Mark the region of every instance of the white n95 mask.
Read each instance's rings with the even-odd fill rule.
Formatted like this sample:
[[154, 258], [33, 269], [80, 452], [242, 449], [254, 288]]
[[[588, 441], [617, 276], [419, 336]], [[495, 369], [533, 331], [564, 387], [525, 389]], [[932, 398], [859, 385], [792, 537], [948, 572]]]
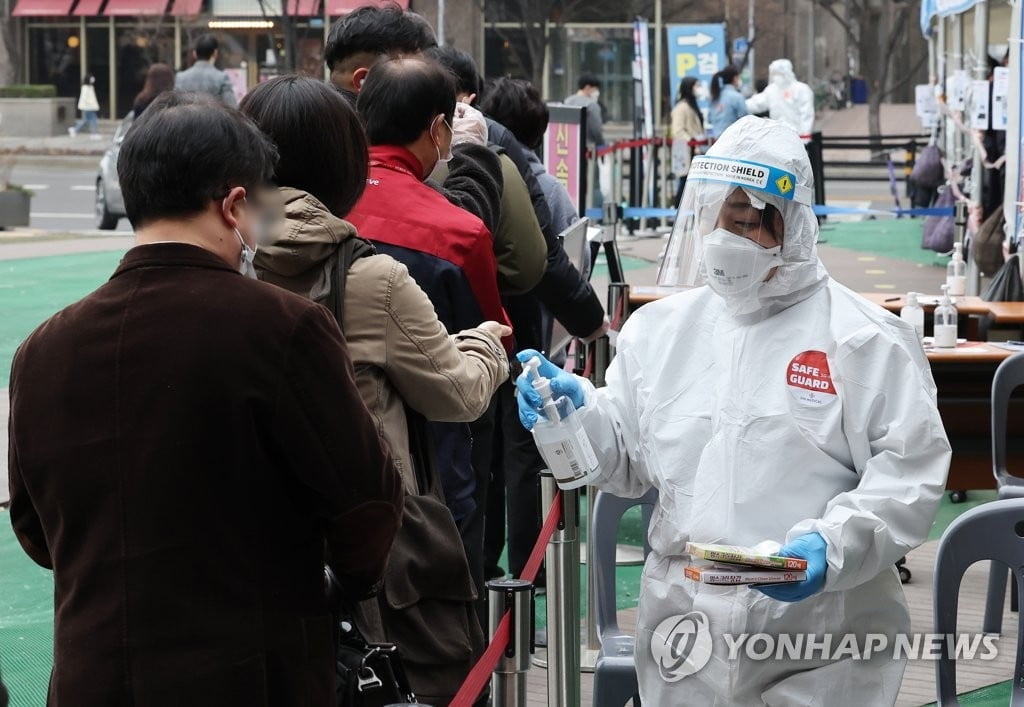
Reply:
[[722, 228], [718, 228], [703, 238], [703, 259], [706, 279], [710, 288], [725, 299], [745, 295], [765, 281], [771, 269], [781, 264], [781, 245], [770, 248], [764, 248], [751, 240]]

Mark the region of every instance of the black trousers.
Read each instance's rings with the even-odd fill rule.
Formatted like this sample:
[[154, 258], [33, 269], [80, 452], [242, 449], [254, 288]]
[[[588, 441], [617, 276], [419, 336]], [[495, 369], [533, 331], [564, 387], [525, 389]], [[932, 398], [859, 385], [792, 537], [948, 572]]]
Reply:
[[478, 598], [476, 605], [481, 624], [486, 633], [488, 624], [485, 561], [485, 535], [488, 519], [488, 501], [492, 475], [492, 457], [496, 448], [500, 449], [500, 439], [497, 421], [503, 387], [494, 396], [486, 413], [478, 420], [469, 425], [473, 439], [472, 462], [476, 484], [474, 494], [475, 510], [459, 522], [459, 530], [465, 549], [471, 575], [477, 590]]
[[514, 383], [508, 382], [499, 389], [496, 436], [501, 444], [495, 446], [491, 469], [491, 481], [488, 493], [485, 550], [485, 566], [489, 572], [496, 569], [506, 541], [506, 525], [508, 538], [509, 572], [516, 577], [520, 575], [539, 534], [541, 523], [539, 473], [545, 466], [531, 435], [519, 422]]

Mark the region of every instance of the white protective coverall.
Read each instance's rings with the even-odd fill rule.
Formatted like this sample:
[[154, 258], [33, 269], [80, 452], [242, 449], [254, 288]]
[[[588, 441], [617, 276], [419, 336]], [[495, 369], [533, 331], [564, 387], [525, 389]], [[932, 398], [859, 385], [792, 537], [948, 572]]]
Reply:
[[752, 114], [768, 112], [771, 119], [786, 123], [806, 139], [813, 131], [815, 117], [814, 98], [813, 90], [806, 84], [797, 80], [790, 59], [778, 59], [771, 62], [769, 69], [769, 85], [762, 92], [752, 96], [746, 102], [748, 112]]
[[[780, 267], [756, 292], [751, 305], [734, 306], [704, 285], [645, 306], [631, 316], [620, 334], [605, 388], [597, 390], [585, 380], [581, 421], [603, 466], [598, 488], [626, 497], [637, 497], [653, 486], [660, 492], [649, 534], [652, 550], [644, 569], [637, 627], [636, 659], [642, 702], [649, 705], [881, 705], [895, 702], [906, 660], [893, 660], [894, 633], [910, 631], [909, 613], [894, 563], [928, 536], [945, 484], [951, 451], [938, 413], [929, 365], [912, 327], [830, 279], [815, 250], [819, 227], [809, 205], [812, 172], [799, 136], [777, 121], [746, 117], [729, 128], [704, 158], [740, 158], [748, 165], [766, 165], [795, 177], [796, 186], [781, 184], [808, 204], [749, 188], [743, 191], [778, 207], [785, 221]], [[753, 546], [767, 540], [782, 543], [815, 531], [826, 540], [828, 567], [823, 591], [796, 603], [779, 602], [752, 588], [699, 584], [683, 577], [690, 558], [682, 554], [687, 541]], [[753, 660], [744, 652], [730, 661], [725, 634], [812, 634], [818, 642], [833, 633], [832, 648], [814, 660], [788, 659]], [[692, 611], [710, 631], [711, 659], [695, 674], [685, 675], [667, 628]], [[856, 634], [863, 649], [866, 634], [884, 634], [890, 647], [867, 660], [837, 659], [834, 653], [844, 633]], [[685, 190], [721, 185], [702, 179], [697, 157]], [[693, 651], [708, 647], [698, 634]]]

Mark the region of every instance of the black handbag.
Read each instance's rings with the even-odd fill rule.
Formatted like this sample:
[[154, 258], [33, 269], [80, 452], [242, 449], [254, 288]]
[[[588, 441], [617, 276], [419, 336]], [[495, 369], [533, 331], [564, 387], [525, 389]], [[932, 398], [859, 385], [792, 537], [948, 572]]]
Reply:
[[[348, 611], [341, 607], [337, 612], [336, 669], [336, 700], [338, 707], [381, 707], [401, 703], [417, 703], [417, 699], [411, 688], [397, 647], [393, 644], [371, 644], [362, 635]], [[340, 586], [330, 567], [325, 567], [325, 579], [329, 601], [336, 606], [343, 606]]]
[[981, 297], [984, 301], [1016, 302], [1024, 300], [1024, 285], [1021, 280], [1019, 256], [1014, 253], [997, 272], [990, 284]]

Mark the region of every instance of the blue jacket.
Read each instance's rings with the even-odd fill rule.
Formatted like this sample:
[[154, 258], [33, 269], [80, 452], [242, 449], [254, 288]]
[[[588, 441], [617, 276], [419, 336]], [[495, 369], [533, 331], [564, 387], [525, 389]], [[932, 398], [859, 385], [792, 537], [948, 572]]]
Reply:
[[713, 136], [718, 137], [732, 124], [748, 114], [745, 99], [730, 83], [723, 87], [719, 100], [711, 103], [709, 113], [709, 120]]

